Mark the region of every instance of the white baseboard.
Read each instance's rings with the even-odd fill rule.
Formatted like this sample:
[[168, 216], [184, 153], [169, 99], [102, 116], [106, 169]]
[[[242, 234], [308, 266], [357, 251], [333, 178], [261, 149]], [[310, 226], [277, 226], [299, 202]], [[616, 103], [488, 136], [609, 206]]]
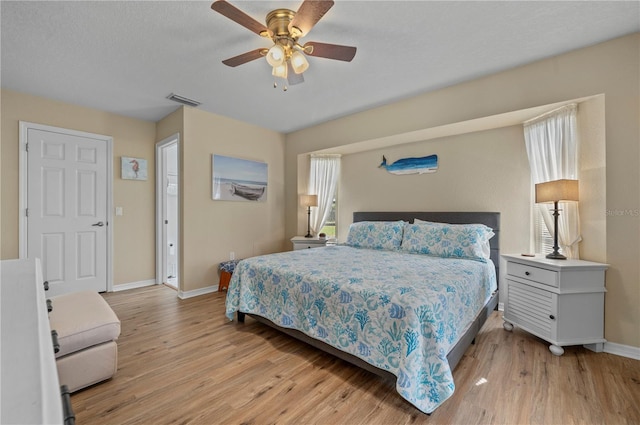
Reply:
[[148, 280], [141, 281], [126, 283], [124, 284], [114, 285], [112, 291], [114, 292], [132, 289], [155, 285], [156, 283], [155, 279], [150, 279]]
[[640, 360], [640, 347], [636, 347], [608, 342], [604, 343], [604, 352], [625, 357], [637, 360]]
[[185, 299], [202, 295], [218, 291], [218, 284], [210, 286], [204, 288], [200, 288], [195, 290], [187, 291], [183, 291], [179, 290], [178, 293], [178, 297], [181, 299]]
[[[194, 290], [188, 291], [178, 291], [178, 297], [182, 299], [186, 299], [218, 291], [218, 284], [211, 286]], [[152, 279], [142, 281], [126, 283], [124, 284], [114, 285], [112, 292], [121, 291], [155, 285], [156, 281]]]

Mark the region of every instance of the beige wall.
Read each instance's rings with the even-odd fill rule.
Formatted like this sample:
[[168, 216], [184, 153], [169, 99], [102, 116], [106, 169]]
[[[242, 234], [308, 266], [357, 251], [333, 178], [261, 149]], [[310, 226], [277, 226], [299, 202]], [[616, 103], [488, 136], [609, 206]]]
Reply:
[[[218, 263], [229, 259], [229, 253], [233, 250], [237, 259], [280, 251], [285, 248], [284, 213], [283, 205], [284, 195], [284, 135], [196, 109], [184, 108], [183, 134], [181, 140], [181, 209], [182, 225], [181, 290], [186, 291], [194, 290], [218, 283]], [[212, 154], [216, 154], [264, 162], [268, 164], [268, 194], [265, 202], [212, 201]]]
[[[351, 223], [353, 211], [379, 211], [392, 210], [415, 211], [501, 211], [501, 249], [506, 252], [527, 252], [529, 242], [530, 176], [522, 129], [519, 125], [504, 128], [438, 139], [343, 156], [339, 198], [339, 223]], [[431, 154], [438, 154], [438, 171], [430, 174], [394, 175], [379, 167], [383, 154], [390, 163], [400, 158], [426, 156]], [[339, 239], [345, 241], [349, 227], [344, 225], [339, 227]]]
[[[605, 337], [611, 342], [640, 348], [640, 261], [640, 174], [638, 170], [640, 159], [639, 91], [640, 34], [625, 37], [440, 90], [346, 117], [287, 135], [285, 158], [287, 237], [299, 232], [302, 211], [297, 206], [300, 154], [387, 138], [391, 141], [410, 132], [450, 125], [491, 116], [602, 94], [604, 98], [604, 132], [601, 123], [589, 130], [593, 136], [589, 143], [595, 143], [590, 152], [603, 152], [591, 170], [581, 170], [586, 185], [591, 181], [606, 187], [606, 201], [593, 190], [586, 198], [592, 197], [585, 230], [606, 238], [606, 257], [600, 258], [594, 245], [584, 253], [594, 255], [594, 260], [607, 261], [610, 265], [607, 275], [607, 292], [605, 304]], [[507, 217], [502, 241], [508, 241], [506, 249], [523, 250], [516, 241], [522, 237], [505, 234], [522, 230], [518, 224]], [[365, 200], [353, 191], [350, 201], [361, 205], [341, 205], [349, 210], [379, 206], [380, 197]], [[440, 140], [442, 153], [454, 148], [445, 145], [447, 141], [463, 144], [485, 135], [475, 134], [469, 137]], [[378, 154], [362, 154], [353, 159], [367, 166], [380, 160]], [[452, 194], [439, 204], [444, 210], [460, 205], [458, 197]], [[504, 202], [496, 200], [496, 208], [487, 208], [494, 211], [504, 207]], [[587, 108], [602, 109], [602, 105], [590, 104]], [[606, 155], [606, 171], [600, 162]], [[596, 142], [604, 138], [606, 142], [604, 147]], [[607, 232], [598, 231], [604, 223]], [[352, 159], [345, 157], [347, 166]], [[460, 161], [468, 161], [463, 154]], [[443, 170], [447, 163], [441, 160]], [[349, 215], [340, 211], [340, 217]]]
[[[1, 147], [2, 159], [1, 179], [1, 259], [19, 258], [18, 213], [18, 165], [19, 120], [109, 136], [113, 137], [113, 205], [123, 207], [124, 216], [113, 217], [110, 221], [113, 226], [113, 281], [114, 285], [153, 279], [155, 272], [154, 246], [155, 242], [154, 218], [154, 157], [155, 123], [133, 119], [109, 113], [6, 90], [1, 91]], [[121, 155], [148, 159], [148, 181], [121, 180], [120, 161]]]
[[606, 184], [605, 100], [603, 96], [598, 96], [579, 104], [577, 117], [579, 144], [578, 152], [579, 156], [579, 199], [580, 223], [583, 239], [579, 246], [581, 258], [599, 262], [607, 263], [606, 213], [607, 207]]
[[[113, 196], [114, 206], [123, 207], [123, 216], [112, 216], [111, 221], [114, 227], [114, 285], [155, 280], [155, 143], [174, 134], [180, 134], [180, 166], [183, 174], [180, 180], [181, 247], [179, 265], [181, 271], [180, 290], [184, 292], [201, 289], [218, 283], [217, 263], [229, 259], [229, 251], [234, 251], [237, 259], [284, 250], [288, 247], [284, 229], [284, 135], [192, 108], [180, 108], [157, 123], [153, 123], [10, 91], [2, 90], [1, 173], [1, 259], [18, 258], [18, 134], [19, 120], [106, 135], [113, 137], [114, 168]], [[212, 201], [211, 196], [211, 157], [213, 153], [268, 162], [268, 200], [264, 202], [240, 202]], [[148, 181], [121, 180], [120, 175], [120, 156], [144, 157], [148, 162]]]

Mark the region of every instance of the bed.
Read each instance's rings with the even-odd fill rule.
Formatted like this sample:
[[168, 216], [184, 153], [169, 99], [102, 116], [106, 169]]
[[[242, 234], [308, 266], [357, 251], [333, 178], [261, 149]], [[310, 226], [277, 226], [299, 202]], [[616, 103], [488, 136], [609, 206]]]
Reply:
[[398, 393], [424, 413], [430, 413], [453, 394], [455, 387], [452, 375], [453, 370], [498, 302], [497, 278], [498, 274], [500, 214], [491, 212], [355, 212], [346, 243], [328, 247], [272, 254], [243, 260], [236, 267], [227, 293], [226, 314], [231, 321], [237, 312], [238, 322], [243, 322], [245, 314], [358, 366], [394, 381]]

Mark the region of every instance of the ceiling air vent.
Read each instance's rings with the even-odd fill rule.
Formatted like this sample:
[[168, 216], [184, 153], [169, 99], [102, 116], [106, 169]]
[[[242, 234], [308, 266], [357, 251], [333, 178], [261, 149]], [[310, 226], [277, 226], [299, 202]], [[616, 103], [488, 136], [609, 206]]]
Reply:
[[202, 103], [182, 96], [171, 93], [167, 98], [171, 100], [188, 106], [195, 107], [199, 106]]

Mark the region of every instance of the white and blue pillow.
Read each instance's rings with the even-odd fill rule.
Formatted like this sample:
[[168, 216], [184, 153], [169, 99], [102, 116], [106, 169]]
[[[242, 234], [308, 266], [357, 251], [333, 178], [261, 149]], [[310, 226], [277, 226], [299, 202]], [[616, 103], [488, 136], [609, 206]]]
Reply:
[[490, 259], [490, 249], [489, 240], [495, 235], [492, 229], [482, 224], [452, 224], [427, 222], [416, 219], [414, 224], [407, 223], [404, 230], [401, 251], [447, 258], [460, 258], [484, 261]]
[[378, 221], [366, 221], [351, 223], [346, 241], [346, 245], [358, 248], [362, 248], [386, 250], [399, 250], [402, 242], [405, 222], [401, 220], [392, 222]]

